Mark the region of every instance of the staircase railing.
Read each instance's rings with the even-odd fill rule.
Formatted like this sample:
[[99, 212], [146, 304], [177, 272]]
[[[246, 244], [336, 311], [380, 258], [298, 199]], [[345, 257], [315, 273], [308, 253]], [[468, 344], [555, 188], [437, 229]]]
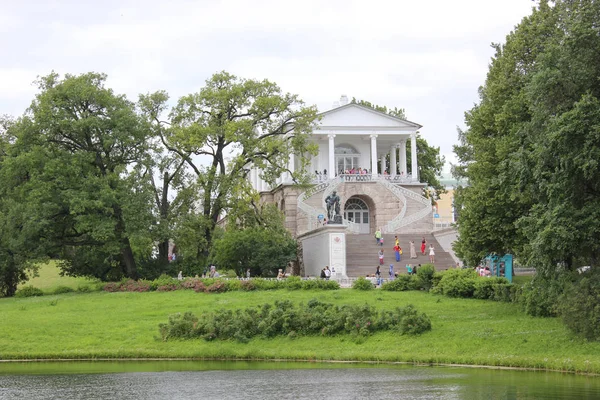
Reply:
[[[401, 228], [419, 220], [425, 217], [432, 212], [430, 200], [412, 191], [396, 185], [385, 179], [379, 179], [377, 182], [384, 186], [394, 194], [403, 202], [403, 206], [400, 212], [397, 216], [382, 227], [382, 233], [392, 233], [396, 232]], [[407, 198], [414, 200], [423, 205], [422, 209], [406, 218], [405, 217], [408, 203]]]

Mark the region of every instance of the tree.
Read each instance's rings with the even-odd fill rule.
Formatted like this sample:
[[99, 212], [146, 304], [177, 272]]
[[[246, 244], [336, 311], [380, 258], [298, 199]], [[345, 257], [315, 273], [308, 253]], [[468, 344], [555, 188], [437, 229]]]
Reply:
[[600, 52], [600, 38], [597, 33], [597, 22], [600, 18], [600, 4], [590, 0], [574, 1], [556, 1], [551, 5], [543, 1], [508, 35], [505, 45], [494, 44], [496, 51], [485, 84], [480, 90], [480, 102], [466, 114], [467, 131], [461, 137], [461, 144], [455, 148], [461, 163], [454, 171], [467, 177], [470, 185], [460, 193], [460, 203], [464, 205], [459, 222], [458, 254], [472, 263], [488, 252], [515, 253], [521, 262], [537, 268], [538, 273], [552, 276], [556, 270], [569, 270], [581, 265], [597, 265], [600, 248], [597, 240], [600, 197], [598, 158], [600, 154], [600, 67], [595, 60]]
[[252, 276], [275, 276], [279, 268], [285, 269], [289, 263], [296, 259], [297, 243], [285, 228], [283, 214], [273, 204], [238, 211], [236, 214], [238, 218], [229, 219], [229, 225], [221, 238], [215, 240], [211, 255], [212, 261], [221, 268], [236, 270], [237, 276], [245, 276], [246, 269], [250, 268]]
[[[419, 178], [421, 182], [427, 183], [428, 187], [434, 190], [427, 191], [428, 194], [432, 194], [432, 200], [436, 200], [442, 194], [446, 192], [446, 190], [439, 180], [440, 174], [445, 163], [445, 158], [441, 156], [439, 147], [430, 146], [426, 140], [417, 131], [417, 155], [419, 170]], [[356, 98], [352, 98], [351, 103], [356, 104], [373, 109], [380, 112], [388, 114], [401, 119], [406, 119], [405, 110], [402, 108], [389, 109], [385, 106], [376, 105], [364, 100], [356, 100]], [[411, 141], [407, 141], [407, 173], [412, 174], [411, 153]], [[390, 162], [388, 154], [387, 159], [388, 163]], [[396, 160], [400, 159], [397, 154]]]
[[37, 236], [36, 221], [32, 221], [23, 210], [27, 208], [27, 204], [23, 202], [19, 192], [15, 187], [19, 179], [18, 172], [11, 167], [11, 160], [14, 156], [15, 127], [17, 123], [9, 117], [0, 117], [0, 124], [0, 296], [10, 297], [15, 294], [18, 284], [27, 280], [29, 275], [37, 273], [38, 265], [34, 261], [38, 253], [29, 248], [30, 243], [44, 243], [41, 237]]
[[[276, 178], [286, 171], [290, 154], [304, 155], [316, 154], [316, 146], [309, 144], [307, 139], [315, 126], [317, 111], [315, 107], [306, 107], [296, 95], [284, 94], [278, 86], [272, 82], [241, 79], [222, 71], [208, 79], [204, 88], [197, 93], [182, 97], [170, 115], [170, 129], [165, 131], [167, 149], [183, 159], [196, 176], [198, 185], [203, 196], [198, 205], [198, 214], [186, 221], [199, 230], [197, 250], [198, 257], [209, 254], [217, 221], [236, 203], [244, 200], [238, 194], [249, 191], [247, 176], [252, 165], [262, 169], [262, 178], [273, 185]], [[300, 157], [301, 168], [293, 173], [293, 178], [300, 182], [306, 179], [304, 171], [309, 157]]]
[[[134, 166], [146, 157], [149, 131], [135, 111], [134, 105], [125, 98], [104, 87], [106, 75], [90, 73], [77, 76], [67, 75], [62, 79], [54, 73], [38, 80], [40, 91], [20, 123], [15, 142], [18, 151], [11, 161], [14, 174], [20, 174], [20, 181], [17, 187], [28, 207], [23, 212], [26, 218], [38, 221], [39, 235], [44, 238], [44, 252], [61, 257], [60, 266], [66, 274], [78, 276], [95, 276], [103, 279], [127, 277], [136, 279], [138, 275], [136, 252], [148, 252], [138, 247], [145, 243], [151, 215], [146, 206], [150, 193], [138, 184]], [[31, 247], [40, 247], [41, 243], [29, 243]]]

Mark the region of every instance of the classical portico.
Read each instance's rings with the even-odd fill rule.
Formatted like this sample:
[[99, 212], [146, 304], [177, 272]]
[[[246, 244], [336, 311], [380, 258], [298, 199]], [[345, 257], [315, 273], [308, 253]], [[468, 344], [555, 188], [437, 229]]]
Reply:
[[[364, 170], [369, 174], [376, 174], [385, 175], [405, 181], [418, 182], [418, 163], [416, 149], [416, 134], [421, 125], [392, 116], [357, 104], [349, 103], [322, 113], [319, 126], [313, 133], [312, 139], [319, 147], [319, 154], [312, 159], [310, 164], [311, 170], [320, 174], [326, 173], [327, 179], [331, 179], [340, 174], [352, 170]], [[411, 174], [408, 174], [406, 151], [406, 143], [409, 139], [411, 143]]]

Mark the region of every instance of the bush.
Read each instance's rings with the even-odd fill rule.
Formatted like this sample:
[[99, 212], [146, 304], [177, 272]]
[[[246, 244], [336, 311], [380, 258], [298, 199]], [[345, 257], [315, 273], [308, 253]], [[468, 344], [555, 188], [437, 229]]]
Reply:
[[273, 290], [280, 289], [285, 287], [285, 281], [281, 280], [269, 279], [257, 278], [253, 278], [252, 281], [253, 281], [256, 288], [256, 290]]
[[[439, 284], [444, 274], [444, 271], [437, 271], [433, 274], [432, 279], [432, 289], [436, 288]], [[418, 274], [418, 271], [417, 272]]]
[[354, 281], [352, 285], [352, 288], [358, 290], [372, 290], [374, 287], [373, 283], [365, 278], [366, 277], [360, 277]]
[[417, 276], [416, 284], [418, 288], [428, 291], [433, 287], [434, 277], [435, 273], [435, 269], [433, 265], [429, 264], [426, 264], [417, 269], [416, 277]]
[[415, 290], [417, 287], [417, 278], [413, 275], [399, 275], [396, 279], [387, 282], [382, 285], [382, 290], [393, 291], [402, 291]]
[[351, 305], [340, 306], [321, 302], [313, 298], [305, 305], [296, 306], [288, 300], [276, 301], [272, 304], [232, 311], [223, 309], [197, 317], [191, 313], [171, 315], [167, 323], [159, 325], [160, 335], [164, 341], [174, 338], [202, 338], [206, 340], [223, 339], [232, 339], [244, 343], [256, 336], [269, 337], [284, 336], [295, 338], [301, 335], [334, 335], [340, 333], [350, 334], [355, 337], [364, 338], [378, 330], [392, 330], [404, 334], [418, 334], [431, 329], [429, 317], [410, 306], [399, 308], [392, 312], [379, 312], [373, 307], [367, 304], [361, 306]]
[[495, 286], [503, 284], [508, 284], [508, 282], [505, 278], [497, 277], [478, 277], [475, 281], [474, 288], [473, 297], [479, 299], [494, 299], [495, 293]]
[[162, 274], [156, 279], [151, 282], [150, 286], [150, 290], [155, 291], [166, 291], [177, 290], [180, 286], [180, 281], [169, 276], [165, 274]]
[[29, 285], [22, 288], [16, 291], [15, 296], [20, 298], [31, 297], [43, 296], [44, 294], [42, 290]]
[[58, 286], [53, 290], [53, 294], [59, 294], [70, 293], [76, 291], [72, 288], [67, 286]]
[[475, 289], [475, 284], [477, 276], [474, 270], [468, 269], [451, 269], [445, 271], [441, 279], [434, 289], [434, 292], [443, 294], [452, 297], [459, 297], [468, 298], [472, 297]]
[[226, 285], [226, 291], [240, 291], [241, 289], [241, 281], [238, 279], [229, 279], [225, 281], [224, 281]]
[[219, 280], [215, 280], [212, 284], [206, 287], [205, 292], [210, 293], [223, 293], [228, 291], [228, 286], [226, 282], [227, 281]]
[[256, 289], [256, 285], [254, 284], [253, 280], [245, 280], [241, 282], [240, 289], [243, 291], [252, 291]]
[[555, 279], [543, 278], [536, 275], [529, 284], [524, 285], [519, 296], [519, 303], [526, 313], [531, 316], [542, 317], [554, 317], [559, 315], [559, 297], [570, 283], [565, 277]]
[[285, 281], [285, 287], [289, 290], [300, 290], [302, 287], [302, 281], [300, 277], [298, 276], [289, 276]]
[[586, 273], [574, 283], [568, 286], [564, 292], [559, 298], [559, 311], [566, 326], [574, 333], [590, 341], [596, 340], [600, 340], [600, 273], [594, 271]]

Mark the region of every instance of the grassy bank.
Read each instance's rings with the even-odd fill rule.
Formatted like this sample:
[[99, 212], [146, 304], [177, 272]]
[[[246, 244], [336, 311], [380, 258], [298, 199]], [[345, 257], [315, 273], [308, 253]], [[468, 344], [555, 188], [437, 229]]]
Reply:
[[[420, 292], [387, 292], [381, 291], [359, 292], [349, 289], [328, 292], [314, 291], [236, 292], [220, 294], [195, 293], [191, 291], [135, 293], [77, 293], [21, 299], [0, 299], [0, 359], [60, 358], [166, 358], [268, 358], [322, 360], [370, 360], [470, 364], [523, 367], [584, 372], [600, 373], [600, 343], [585, 343], [571, 336], [558, 319], [530, 318], [519, 311], [516, 305], [469, 299], [453, 299]], [[362, 343], [356, 343], [348, 336], [325, 337], [277, 338], [269, 340], [256, 339], [246, 344], [229, 341], [208, 342], [201, 340], [164, 342], [157, 340], [159, 323], [166, 322], [169, 314], [190, 310], [198, 314], [218, 308], [237, 308], [263, 304], [284, 298], [300, 303], [314, 298], [340, 304], [371, 304], [382, 310], [411, 303], [430, 316], [433, 328], [431, 332], [415, 337], [401, 336], [387, 332], [375, 334]]]
[[31, 276], [29, 280], [19, 285], [18, 288], [20, 289], [26, 286], [33, 286], [42, 290], [46, 294], [50, 294], [58, 287], [69, 287], [74, 290], [76, 290], [83, 286], [88, 286], [96, 284], [98, 281], [94, 279], [79, 277], [61, 276], [55, 261], [51, 261], [46, 264], [41, 265], [37, 272], [37, 276]]

